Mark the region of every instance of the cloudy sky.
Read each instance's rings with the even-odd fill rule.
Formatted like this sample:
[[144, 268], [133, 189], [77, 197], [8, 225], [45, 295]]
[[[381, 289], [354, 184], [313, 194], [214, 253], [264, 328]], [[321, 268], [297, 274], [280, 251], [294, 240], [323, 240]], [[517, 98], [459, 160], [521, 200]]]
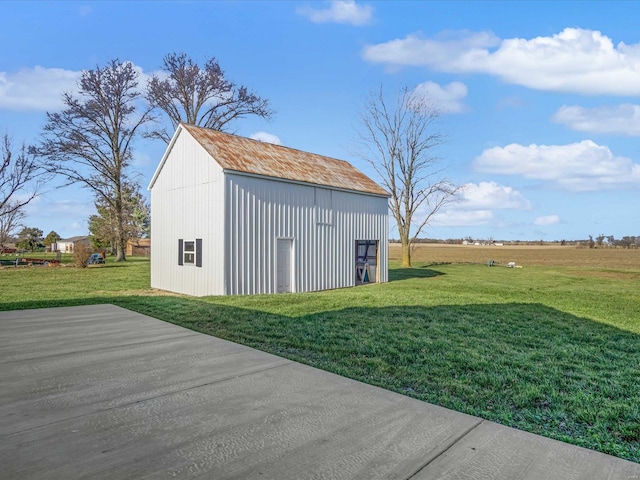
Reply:
[[[61, 92], [73, 91], [80, 72], [116, 58], [133, 62], [145, 76], [158, 70], [166, 53], [183, 51], [200, 62], [215, 56], [228, 77], [269, 99], [276, 114], [272, 120], [245, 119], [232, 126], [236, 133], [350, 161], [375, 179], [375, 171], [352, 154], [358, 113], [370, 92], [382, 87], [390, 99], [403, 86], [415, 88], [438, 103], [443, 114], [439, 127], [448, 140], [436, 151], [450, 181], [465, 186], [460, 200], [438, 216], [423, 236], [439, 238], [572, 239], [601, 234], [619, 236], [640, 234], [640, 34], [640, 2], [375, 2], [371, 1], [271, 2], [135, 2], [60, 2], [0, 1], [0, 130], [10, 133], [16, 142], [37, 142], [46, 114], [61, 109]], [[50, 186], [28, 209], [27, 224], [68, 237], [87, 233], [86, 219], [93, 211], [91, 193], [80, 188]], [[136, 144], [134, 168], [146, 186], [165, 149], [161, 142], [142, 140]]]

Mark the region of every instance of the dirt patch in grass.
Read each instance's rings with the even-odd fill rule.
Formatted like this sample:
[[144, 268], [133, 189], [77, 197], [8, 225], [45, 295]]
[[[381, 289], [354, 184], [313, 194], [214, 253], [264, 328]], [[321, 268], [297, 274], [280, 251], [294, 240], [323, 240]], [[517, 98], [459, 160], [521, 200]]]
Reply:
[[[183, 298], [192, 299], [193, 297], [186, 295], [168, 291], [156, 289], [139, 289], [135, 290], [129, 290], [116, 292], [118, 296], [134, 296], [157, 297], [176, 297]], [[115, 293], [111, 291], [101, 290], [92, 292], [97, 296], [109, 296]]]

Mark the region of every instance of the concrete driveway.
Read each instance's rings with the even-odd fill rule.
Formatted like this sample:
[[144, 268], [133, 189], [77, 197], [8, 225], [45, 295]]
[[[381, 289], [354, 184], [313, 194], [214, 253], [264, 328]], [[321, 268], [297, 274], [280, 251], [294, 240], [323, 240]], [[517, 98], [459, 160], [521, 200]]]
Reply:
[[204, 335], [111, 305], [0, 312], [0, 477], [6, 479], [194, 478], [233, 479], [640, 479], [640, 465], [513, 429], [422, 402], [213, 337]]

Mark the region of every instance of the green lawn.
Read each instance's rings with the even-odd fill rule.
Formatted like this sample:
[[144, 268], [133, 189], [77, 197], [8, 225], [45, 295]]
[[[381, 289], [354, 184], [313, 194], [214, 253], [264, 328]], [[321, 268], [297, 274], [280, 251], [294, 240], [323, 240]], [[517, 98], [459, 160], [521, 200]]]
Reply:
[[409, 270], [394, 265], [390, 272], [391, 283], [316, 293], [197, 299], [159, 294], [149, 289], [148, 259], [133, 259], [125, 265], [112, 263], [87, 269], [35, 267], [0, 269], [0, 310], [94, 303], [112, 303], [174, 323], [251, 346], [397, 392], [514, 427], [640, 462], [640, 269], [619, 269], [564, 267], [490, 268], [480, 265], [419, 265]]

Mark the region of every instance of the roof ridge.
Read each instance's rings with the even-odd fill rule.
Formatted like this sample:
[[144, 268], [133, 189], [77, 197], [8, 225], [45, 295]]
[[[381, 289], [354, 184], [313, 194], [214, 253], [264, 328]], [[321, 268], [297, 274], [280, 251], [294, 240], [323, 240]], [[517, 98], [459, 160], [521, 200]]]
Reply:
[[234, 137], [234, 138], [247, 141], [261, 145], [265, 145], [276, 148], [280, 148], [290, 150], [304, 154], [308, 154], [329, 159], [347, 164], [353, 167], [351, 163], [345, 160], [330, 156], [307, 151], [285, 145], [280, 145], [236, 134], [194, 125], [193, 124], [181, 123], [181, 125], [191, 128], [199, 129], [214, 132], [218, 134]]
[[184, 123], [178, 127], [183, 129], [225, 170], [258, 175], [265, 177], [299, 182], [339, 189], [389, 197], [388, 193], [368, 176], [347, 161], [282, 145], [277, 145], [246, 137]]

